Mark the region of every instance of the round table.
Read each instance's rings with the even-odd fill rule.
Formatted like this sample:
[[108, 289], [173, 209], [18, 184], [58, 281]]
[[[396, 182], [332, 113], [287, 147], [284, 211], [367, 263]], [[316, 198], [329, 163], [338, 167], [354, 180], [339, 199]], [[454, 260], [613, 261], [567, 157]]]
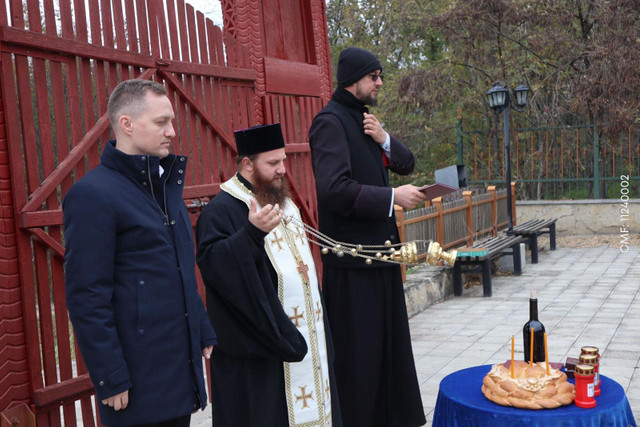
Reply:
[[481, 390], [483, 378], [491, 370], [491, 365], [482, 365], [461, 370], [448, 375], [441, 381], [433, 418], [433, 427], [469, 427], [522, 426], [530, 427], [535, 426], [546, 427], [550, 426], [583, 427], [621, 427], [636, 426], [636, 422], [623, 388], [615, 381], [600, 374], [601, 383], [600, 387], [601, 395], [596, 398], [597, 406], [589, 409], [580, 408], [572, 404], [553, 409], [535, 410], [522, 409], [498, 405], [485, 398]]

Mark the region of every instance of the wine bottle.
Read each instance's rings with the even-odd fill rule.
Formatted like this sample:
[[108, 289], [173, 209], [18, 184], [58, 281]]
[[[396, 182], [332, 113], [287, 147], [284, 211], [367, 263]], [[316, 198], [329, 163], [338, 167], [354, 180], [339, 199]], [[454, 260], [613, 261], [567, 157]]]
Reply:
[[545, 331], [544, 325], [538, 320], [538, 301], [536, 295], [536, 291], [532, 289], [529, 301], [529, 321], [523, 326], [524, 358], [525, 362], [529, 362], [531, 358], [531, 341], [532, 335], [531, 330], [533, 327], [533, 362], [544, 362], [545, 360], [544, 335]]

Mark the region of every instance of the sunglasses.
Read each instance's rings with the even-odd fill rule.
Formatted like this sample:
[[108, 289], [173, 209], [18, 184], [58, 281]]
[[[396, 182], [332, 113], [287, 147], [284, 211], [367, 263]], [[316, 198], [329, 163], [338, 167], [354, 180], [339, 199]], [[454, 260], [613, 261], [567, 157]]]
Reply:
[[369, 74], [369, 75], [374, 82], [378, 82], [377, 81], [379, 78], [382, 82], [384, 80], [384, 76], [381, 74], [377, 74], [373, 73], [375, 74]]

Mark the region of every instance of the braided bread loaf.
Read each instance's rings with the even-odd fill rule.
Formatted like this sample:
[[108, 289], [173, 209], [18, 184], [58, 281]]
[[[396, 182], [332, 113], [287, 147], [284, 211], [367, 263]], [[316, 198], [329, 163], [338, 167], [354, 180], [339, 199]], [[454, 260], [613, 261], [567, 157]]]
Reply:
[[511, 378], [510, 369], [503, 364], [495, 364], [483, 380], [482, 391], [486, 398], [500, 405], [531, 409], [554, 408], [572, 403], [575, 397], [575, 386], [567, 381], [566, 374], [556, 369], [550, 368], [550, 375], [546, 375], [546, 366], [542, 363], [534, 363], [532, 367], [526, 362], [517, 360], [514, 364], [514, 378]]

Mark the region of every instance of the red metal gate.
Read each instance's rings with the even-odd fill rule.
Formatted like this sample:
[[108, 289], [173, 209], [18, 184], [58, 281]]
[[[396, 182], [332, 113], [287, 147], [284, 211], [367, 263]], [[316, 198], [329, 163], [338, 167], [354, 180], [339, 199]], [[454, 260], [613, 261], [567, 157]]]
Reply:
[[287, 145], [289, 178], [295, 187], [294, 196], [307, 222], [316, 226], [315, 190], [310, 165], [307, 131], [313, 117], [331, 94], [331, 82], [324, 2], [320, 0], [223, 0], [224, 32], [182, 0], [9, 0], [0, 2], [0, 93], [2, 110], [0, 130], [0, 290], [0, 412], [23, 403], [31, 406], [39, 425], [95, 425], [93, 389], [71, 334], [65, 305], [63, 264], [64, 244], [61, 202], [69, 187], [99, 162], [99, 155], [110, 136], [106, 107], [109, 92], [122, 80], [135, 77], [164, 81], [176, 112], [176, 140], [173, 151], [188, 155], [191, 162], [184, 195], [194, 220], [202, 203], [217, 194], [220, 184], [235, 172], [232, 130], [260, 123], [282, 122]]

